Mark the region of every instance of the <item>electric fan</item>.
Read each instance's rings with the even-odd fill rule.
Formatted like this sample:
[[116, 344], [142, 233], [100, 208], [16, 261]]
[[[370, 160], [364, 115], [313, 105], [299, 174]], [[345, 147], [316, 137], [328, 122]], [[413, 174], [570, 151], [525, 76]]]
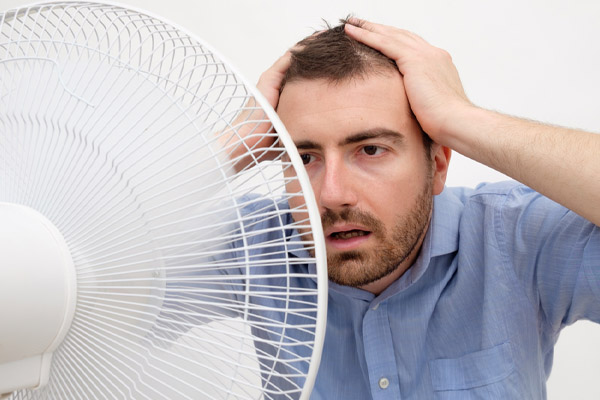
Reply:
[[[0, 397], [14, 399], [279, 399], [308, 398], [316, 375], [324, 336], [327, 282], [322, 232], [310, 185], [292, 141], [269, 104], [203, 41], [150, 14], [114, 5], [83, 2], [56, 2], [35, 5], [0, 13]], [[254, 144], [269, 138], [275, 142], [267, 149]]]

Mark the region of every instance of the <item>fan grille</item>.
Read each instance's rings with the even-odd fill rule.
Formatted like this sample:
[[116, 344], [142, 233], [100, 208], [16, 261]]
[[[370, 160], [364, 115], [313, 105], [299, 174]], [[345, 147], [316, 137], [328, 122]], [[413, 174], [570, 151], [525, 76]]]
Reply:
[[[250, 88], [205, 44], [158, 18], [117, 6], [91, 3], [47, 3], [0, 14], [0, 201], [26, 205], [45, 215], [65, 237], [77, 270], [77, 306], [71, 330], [55, 354], [49, 385], [41, 389], [15, 392], [13, 399], [112, 399], [117, 398], [176, 399], [298, 398], [307, 382], [308, 370], [317, 358], [324, 313], [316, 306], [322, 298], [322, 273], [317, 274], [313, 236], [302, 189], [307, 187], [279, 136], [272, 133], [271, 122]], [[258, 163], [265, 150], [246, 148], [252, 159], [242, 172], [236, 172], [241, 130], [276, 138], [269, 154], [275, 161]]]

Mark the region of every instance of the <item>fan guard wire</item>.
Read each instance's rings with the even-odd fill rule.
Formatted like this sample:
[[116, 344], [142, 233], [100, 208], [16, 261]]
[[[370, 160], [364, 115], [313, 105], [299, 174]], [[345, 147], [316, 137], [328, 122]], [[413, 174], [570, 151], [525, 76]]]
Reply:
[[[10, 399], [100, 399], [129, 398], [152, 399], [276, 399], [308, 398], [316, 375], [324, 336], [327, 283], [321, 225], [310, 184], [289, 135], [265, 99], [234, 70], [215, 50], [181, 28], [148, 13], [117, 5], [80, 2], [53, 2], [21, 8], [0, 14], [0, 201], [30, 206], [48, 218], [64, 236], [74, 261], [77, 277], [77, 305], [71, 329], [54, 355], [49, 384], [40, 389], [16, 391]], [[269, 154], [277, 153], [272, 162], [259, 162], [265, 149], [247, 148], [252, 161], [243, 171], [235, 173], [236, 160], [229, 156], [240, 146], [247, 146], [238, 133], [242, 129], [266, 132], [264, 124], [272, 124], [277, 133]]]

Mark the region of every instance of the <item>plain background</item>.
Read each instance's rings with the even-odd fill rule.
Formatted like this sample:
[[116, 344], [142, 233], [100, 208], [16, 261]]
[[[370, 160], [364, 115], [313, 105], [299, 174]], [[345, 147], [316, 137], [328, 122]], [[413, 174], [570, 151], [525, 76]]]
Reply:
[[[450, 52], [459, 71], [468, 96], [479, 106], [548, 123], [596, 131], [600, 131], [600, 2], [593, 0], [538, 0], [532, 1], [506, 0], [493, 2], [470, 0], [448, 1], [439, 0], [401, 1], [342, 1], [224, 0], [129, 0], [121, 3], [145, 9], [186, 29], [214, 47], [251, 82], [256, 82], [261, 72], [267, 68], [292, 44], [323, 26], [322, 18], [332, 23], [351, 13], [362, 18], [408, 29], [420, 35], [433, 44]], [[556, 348], [554, 369], [548, 384], [549, 399], [600, 399], [600, 389], [597, 380], [600, 375], [600, 327], [587, 322], [580, 322], [564, 330]], [[454, 153], [447, 184], [451, 186], [473, 186], [480, 182], [503, 180], [505, 176]], [[1, 10], [31, 3], [21, 0], [0, 0]]]

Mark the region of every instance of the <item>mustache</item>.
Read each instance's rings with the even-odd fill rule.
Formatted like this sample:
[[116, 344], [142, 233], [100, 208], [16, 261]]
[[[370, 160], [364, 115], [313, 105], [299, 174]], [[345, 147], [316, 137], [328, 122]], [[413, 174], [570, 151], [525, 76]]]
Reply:
[[370, 213], [358, 209], [350, 208], [346, 208], [338, 212], [327, 209], [321, 216], [323, 230], [327, 229], [333, 225], [340, 222], [344, 223], [361, 225], [375, 234], [383, 234], [384, 230], [384, 224]]

